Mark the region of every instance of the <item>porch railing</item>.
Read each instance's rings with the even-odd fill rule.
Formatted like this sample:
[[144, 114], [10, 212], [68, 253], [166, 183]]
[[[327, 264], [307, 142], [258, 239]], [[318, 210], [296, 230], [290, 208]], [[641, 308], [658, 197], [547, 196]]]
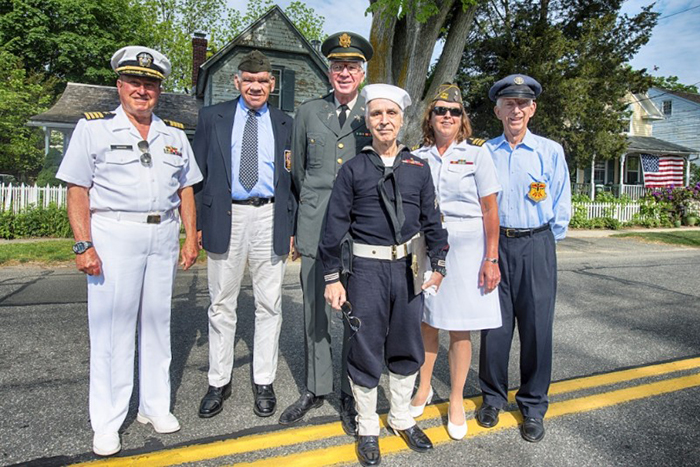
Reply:
[[[642, 197], [647, 193], [648, 189], [641, 185], [622, 185], [617, 184], [613, 185], [595, 185], [595, 192], [611, 192], [615, 197], [619, 197], [622, 195], [628, 195], [632, 200], [636, 200]], [[590, 196], [591, 192], [591, 183], [572, 183], [572, 194], [577, 194]]]

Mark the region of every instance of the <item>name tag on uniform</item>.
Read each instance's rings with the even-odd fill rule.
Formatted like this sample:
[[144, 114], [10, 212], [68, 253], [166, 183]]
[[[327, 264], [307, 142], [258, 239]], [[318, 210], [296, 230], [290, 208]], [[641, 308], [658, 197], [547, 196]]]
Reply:
[[111, 145], [110, 148], [112, 150], [133, 150], [133, 146], [131, 145]]
[[171, 146], [166, 146], [164, 147], [164, 151], [167, 155], [168, 154], [179, 156], [181, 157], [182, 155], [178, 148]]
[[532, 201], [538, 203], [542, 201], [547, 198], [546, 190], [546, 184], [542, 182], [534, 182], [530, 184], [530, 189], [527, 195]]

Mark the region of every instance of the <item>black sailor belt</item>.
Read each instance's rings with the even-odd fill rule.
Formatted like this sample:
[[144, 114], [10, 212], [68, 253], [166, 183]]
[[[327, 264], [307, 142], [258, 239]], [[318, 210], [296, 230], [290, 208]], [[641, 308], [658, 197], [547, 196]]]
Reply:
[[240, 200], [232, 199], [232, 204], [243, 205], [247, 205], [251, 206], [258, 207], [274, 202], [274, 197], [268, 198], [251, 197], [251, 198]]
[[551, 229], [549, 224], [542, 225], [542, 226], [530, 229], [500, 227], [500, 233], [505, 236], [509, 238], [518, 238], [527, 236], [531, 236], [537, 233], [545, 231]]

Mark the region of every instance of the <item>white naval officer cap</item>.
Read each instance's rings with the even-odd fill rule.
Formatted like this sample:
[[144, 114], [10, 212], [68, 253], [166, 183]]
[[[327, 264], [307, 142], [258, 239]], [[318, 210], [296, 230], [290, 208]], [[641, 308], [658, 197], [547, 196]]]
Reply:
[[168, 77], [171, 71], [171, 63], [168, 58], [156, 50], [142, 46], [126, 46], [115, 52], [111, 59], [111, 65], [114, 71], [121, 75], [131, 75], [148, 77], [163, 80]]
[[381, 98], [390, 100], [398, 105], [402, 111], [407, 107], [411, 105], [411, 99], [408, 93], [403, 89], [394, 85], [384, 84], [371, 84], [364, 87], [361, 92], [361, 95], [365, 98], [366, 102], [376, 99]]

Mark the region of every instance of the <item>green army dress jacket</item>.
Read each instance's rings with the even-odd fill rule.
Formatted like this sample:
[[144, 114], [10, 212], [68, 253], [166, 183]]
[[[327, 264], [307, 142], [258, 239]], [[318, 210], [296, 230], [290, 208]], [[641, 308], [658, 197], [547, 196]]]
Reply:
[[365, 123], [365, 99], [359, 95], [355, 105], [351, 110], [342, 129], [340, 128], [337, 116], [333, 92], [323, 97], [306, 101], [300, 106], [295, 116], [292, 146], [292, 178], [299, 205], [297, 219], [295, 245], [301, 255], [315, 258], [322, 233], [323, 222], [331, 192], [337, 174], [343, 164], [352, 158], [366, 145], [371, 144], [372, 137]]

